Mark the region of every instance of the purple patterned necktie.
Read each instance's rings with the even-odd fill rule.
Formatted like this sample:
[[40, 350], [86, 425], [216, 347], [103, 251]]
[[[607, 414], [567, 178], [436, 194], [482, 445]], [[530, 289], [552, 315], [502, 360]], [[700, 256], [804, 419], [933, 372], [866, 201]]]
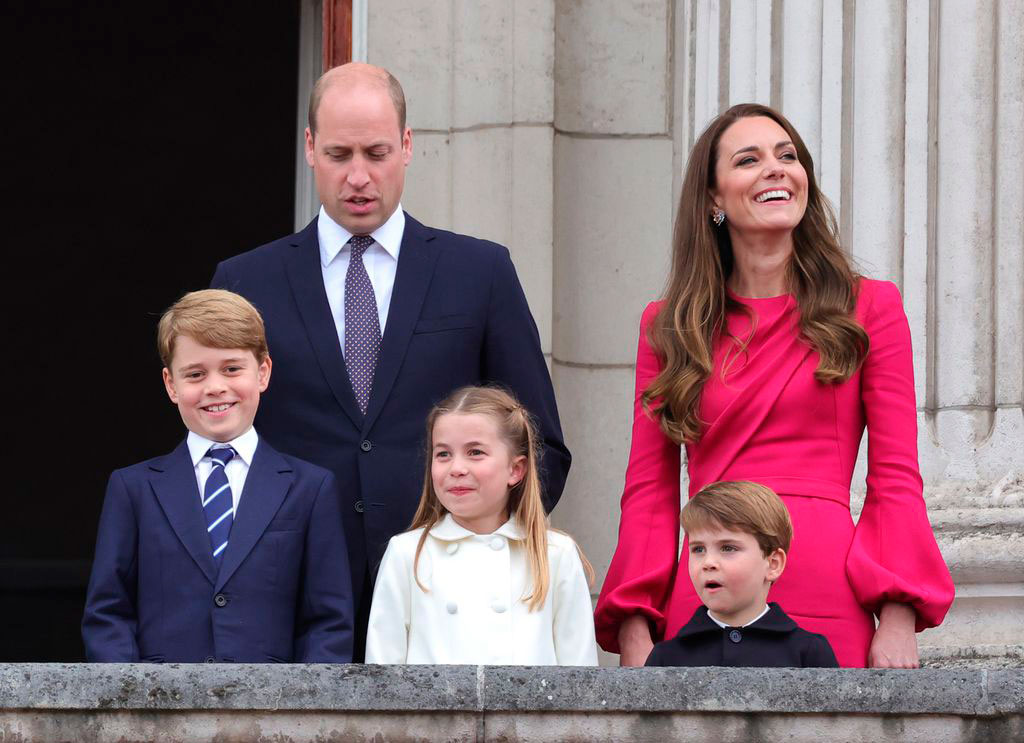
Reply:
[[381, 339], [381, 333], [376, 301], [373, 288], [363, 262], [363, 255], [367, 248], [374, 243], [373, 237], [365, 236], [354, 236], [349, 240], [351, 255], [345, 279], [344, 314], [344, 355], [350, 381], [361, 412], [365, 415], [370, 397]]

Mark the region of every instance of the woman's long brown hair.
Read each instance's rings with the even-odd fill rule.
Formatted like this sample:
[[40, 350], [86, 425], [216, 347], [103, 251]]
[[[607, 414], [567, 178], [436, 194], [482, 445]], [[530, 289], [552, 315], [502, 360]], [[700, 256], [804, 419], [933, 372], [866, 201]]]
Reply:
[[[728, 296], [725, 283], [733, 269], [733, 252], [727, 227], [716, 228], [711, 221], [719, 140], [726, 129], [741, 118], [764, 116], [776, 121], [787, 133], [807, 174], [807, 207], [803, 217], [793, 232], [793, 252], [788, 269], [790, 290], [795, 296], [800, 313], [800, 334], [820, 355], [815, 377], [821, 383], [846, 382], [856, 371], [868, 351], [868, 336], [854, 316], [858, 277], [840, 246], [835, 215], [815, 182], [813, 161], [802, 139], [787, 119], [773, 109], [759, 104], [739, 104], [728, 109], [709, 124], [694, 146], [687, 164], [674, 231], [671, 273], [664, 304], [648, 330], [648, 340], [664, 366], [642, 394], [643, 409], [655, 415], [664, 434], [677, 443], [698, 442], [704, 426], [697, 413], [702, 389], [713, 368], [713, 341], [724, 330], [727, 309], [750, 311]], [[740, 349], [746, 343], [733, 337]]]
[[[419, 579], [418, 570], [419, 558], [431, 528], [445, 517], [447, 512], [434, 490], [431, 469], [433, 454], [433, 431], [438, 418], [449, 413], [482, 414], [495, 421], [500, 437], [509, 448], [510, 460], [524, 455], [526, 464], [524, 476], [518, 483], [510, 488], [508, 509], [525, 535], [525, 546], [531, 581], [532, 591], [522, 598], [531, 612], [544, 606], [550, 587], [547, 531], [549, 527], [543, 504], [539, 470], [540, 440], [534, 420], [525, 408], [509, 393], [498, 387], [471, 386], [458, 389], [431, 410], [426, 423], [426, 469], [420, 502], [409, 530], [423, 528], [415, 554], [413, 569], [415, 581], [424, 593], [428, 590]], [[589, 581], [593, 580], [592, 568], [577, 544], [577, 549]]]

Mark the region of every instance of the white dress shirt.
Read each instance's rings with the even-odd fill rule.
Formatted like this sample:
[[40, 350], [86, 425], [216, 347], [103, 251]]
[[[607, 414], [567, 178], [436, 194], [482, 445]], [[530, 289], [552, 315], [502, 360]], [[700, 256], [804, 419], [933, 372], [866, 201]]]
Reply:
[[550, 585], [544, 605], [531, 612], [522, 598], [530, 582], [524, 535], [512, 519], [491, 534], [480, 535], [462, 528], [448, 515], [429, 531], [419, 562], [419, 579], [430, 591], [425, 593], [416, 583], [412, 563], [423, 528], [393, 536], [381, 563], [370, 612], [366, 651], [367, 663], [535, 665], [597, 665], [597, 651], [590, 593], [575, 543], [565, 534], [547, 531]]
[[229, 446], [235, 450], [236, 454], [226, 465], [225, 470], [232, 496], [233, 516], [237, 512], [246, 477], [258, 444], [258, 436], [254, 427], [250, 427], [246, 432], [230, 442], [215, 442], [190, 431], [186, 440], [198, 483], [200, 501], [202, 501], [205, 484], [213, 468], [213, 460], [205, 455], [212, 446], [222, 447]]
[[[377, 304], [381, 335], [383, 336], [394, 285], [405, 222], [404, 212], [400, 203], [389, 219], [369, 236], [376, 241], [363, 253], [363, 262], [372, 286]], [[317, 225], [317, 229], [324, 285], [342, 351], [344, 348], [344, 300], [345, 280], [351, 256], [351, 247], [347, 244], [353, 234], [330, 218], [321, 205]]]

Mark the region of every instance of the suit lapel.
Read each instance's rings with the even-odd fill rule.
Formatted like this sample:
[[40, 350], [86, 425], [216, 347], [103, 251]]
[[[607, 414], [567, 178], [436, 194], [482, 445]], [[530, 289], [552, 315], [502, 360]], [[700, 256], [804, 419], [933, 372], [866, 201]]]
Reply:
[[186, 445], [183, 441], [170, 455], [150, 465], [153, 471], [150, 482], [159, 503], [178, 538], [212, 585], [216, 583], [217, 569], [213, 558], [194, 467]]
[[215, 591], [220, 591], [251, 551], [282, 504], [292, 484], [292, 467], [274, 450], [260, 439], [248, 473], [232, 526], [219, 573], [215, 582]]
[[365, 422], [362, 430], [368, 431], [380, 413], [390, 393], [405, 355], [431, 280], [439, 251], [432, 232], [407, 214], [406, 222], [387, 322], [381, 345]]
[[315, 218], [302, 232], [296, 234], [292, 250], [286, 253], [284, 261], [289, 281], [310, 342], [321, 369], [338, 403], [358, 428], [362, 427], [363, 419], [352, 391], [340, 344], [323, 283]]

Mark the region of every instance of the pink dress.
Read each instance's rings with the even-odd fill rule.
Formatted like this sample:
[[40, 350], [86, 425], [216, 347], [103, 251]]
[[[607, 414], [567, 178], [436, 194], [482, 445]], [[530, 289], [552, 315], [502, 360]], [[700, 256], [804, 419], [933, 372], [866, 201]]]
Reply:
[[[917, 612], [917, 631], [940, 624], [954, 597], [953, 584], [928, 523], [917, 459], [917, 430], [910, 331], [897, 288], [889, 282], [861, 280], [856, 315], [870, 337], [870, 348], [862, 367], [845, 384], [820, 384], [813, 378], [819, 355], [798, 335], [798, 310], [793, 296], [753, 299], [733, 297], [755, 311], [759, 323], [745, 353], [737, 356], [732, 339], [720, 338], [715, 345], [715, 367], [703, 390], [699, 415], [707, 424], [700, 442], [687, 446], [690, 497], [707, 483], [724, 480], [753, 480], [772, 488], [781, 496], [793, 519], [794, 535], [786, 570], [769, 595], [804, 629], [827, 636], [842, 667], [864, 667], [874, 628], [873, 614], [887, 601], [911, 604]], [[640, 394], [661, 368], [645, 334], [661, 304], [652, 302], [643, 313], [636, 370], [635, 411], [618, 542], [596, 609], [597, 638], [603, 648], [618, 653], [618, 628], [625, 618], [639, 612], [654, 622], [658, 639], [674, 636], [700, 604], [686, 570], [686, 548], [679, 563], [680, 450], [640, 408]], [[849, 509], [851, 479], [864, 427], [868, 429], [868, 468], [866, 502], [856, 527]], [[741, 340], [749, 334], [750, 322], [742, 311], [728, 314], [728, 329]], [[729, 370], [724, 382], [721, 376], [723, 360]]]

